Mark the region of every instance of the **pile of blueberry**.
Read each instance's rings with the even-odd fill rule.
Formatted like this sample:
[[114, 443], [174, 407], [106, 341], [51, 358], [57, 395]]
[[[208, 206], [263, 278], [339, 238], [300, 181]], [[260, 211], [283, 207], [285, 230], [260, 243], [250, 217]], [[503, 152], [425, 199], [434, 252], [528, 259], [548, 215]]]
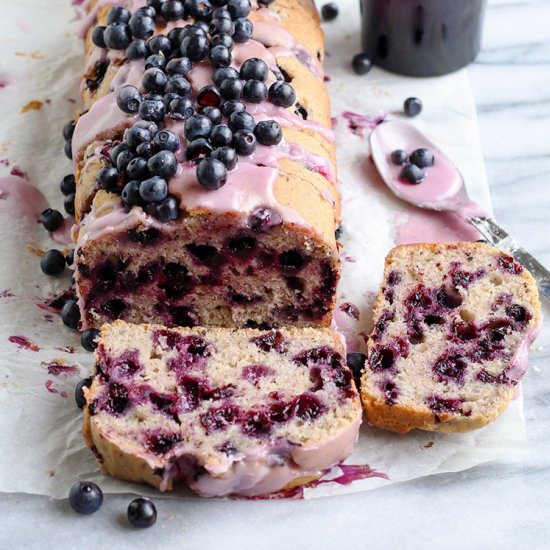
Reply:
[[[177, 173], [178, 163], [175, 152], [182, 149], [179, 135], [164, 127], [166, 120], [184, 121], [185, 155], [187, 161], [195, 163], [198, 182], [207, 189], [216, 191], [226, 183], [229, 171], [235, 168], [239, 155], [252, 155], [258, 143], [268, 146], [278, 144], [282, 138], [282, 129], [275, 120], [256, 122], [241, 100], [256, 104], [266, 100], [285, 108], [294, 104], [296, 96], [291, 84], [278, 80], [268, 88], [265, 83], [270, 70], [263, 60], [255, 58], [247, 59], [238, 71], [231, 67], [234, 42], [246, 42], [252, 35], [252, 24], [247, 18], [252, 8], [249, 0], [148, 0], [147, 6], [140, 8], [132, 15], [126, 8], [114, 7], [109, 12], [106, 27], [99, 26], [94, 29], [92, 39], [97, 46], [126, 50], [127, 59], [145, 59], [145, 70], [141, 89], [131, 85], [121, 87], [117, 95], [117, 104], [123, 112], [136, 115], [141, 119], [125, 132], [123, 141], [115, 146], [110, 153], [111, 166], [101, 170], [96, 178], [99, 187], [122, 195], [122, 200], [127, 207], [139, 205], [162, 222], [176, 219], [179, 211], [176, 199], [168, 194], [168, 182]], [[214, 68], [213, 85], [204, 86], [194, 98], [188, 77], [194, 63], [206, 61]], [[193, 18], [193, 24], [170, 30], [167, 35], [154, 35], [158, 17], [168, 21]]]
[[[69, 502], [72, 508], [78, 513], [88, 515], [97, 512], [103, 503], [103, 493], [100, 487], [96, 483], [89, 481], [82, 481], [74, 484], [69, 493]], [[135, 527], [142, 528], [150, 527], [156, 523], [157, 517], [157, 511], [155, 505], [149, 498], [139, 497], [130, 502], [127, 511], [127, 517], [130, 524]]]
[[398, 149], [391, 153], [391, 159], [393, 163], [398, 166], [403, 166], [399, 176], [400, 179], [411, 184], [419, 184], [425, 179], [426, 175], [425, 168], [434, 166], [435, 159], [434, 154], [426, 148], [419, 148], [412, 152], [409, 157], [404, 150]]

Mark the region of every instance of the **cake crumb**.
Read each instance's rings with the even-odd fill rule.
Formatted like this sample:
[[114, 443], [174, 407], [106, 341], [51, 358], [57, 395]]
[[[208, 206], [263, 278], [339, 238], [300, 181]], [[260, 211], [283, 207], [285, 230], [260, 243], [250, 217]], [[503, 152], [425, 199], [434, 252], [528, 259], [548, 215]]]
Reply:
[[32, 100], [29, 102], [21, 108], [20, 113], [22, 113], [23, 114], [32, 110], [40, 110], [43, 105], [43, 102], [38, 100]]

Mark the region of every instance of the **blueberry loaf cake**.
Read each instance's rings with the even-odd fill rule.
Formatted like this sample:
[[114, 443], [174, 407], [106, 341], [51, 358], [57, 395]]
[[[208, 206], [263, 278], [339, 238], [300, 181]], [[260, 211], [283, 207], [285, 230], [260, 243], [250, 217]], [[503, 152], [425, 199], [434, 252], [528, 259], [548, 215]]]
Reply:
[[398, 432], [407, 432], [415, 428], [443, 432], [463, 432], [481, 427], [499, 416], [513, 397], [518, 383], [526, 370], [528, 349], [536, 337], [541, 319], [538, 291], [531, 275], [512, 258], [494, 247], [479, 243], [401, 245], [392, 250], [386, 259], [383, 285], [375, 303], [374, 314], [374, 328], [368, 343], [368, 352], [361, 382], [361, 394], [368, 421], [373, 425]]
[[85, 389], [84, 436], [105, 472], [122, 479], [147, 482], [165, 491], [181, 480], [202, 496], [255, 496], [270, 493], [318, 478], [327, 469], [346, 458], [357, 439], [362, 414], [359, 396], [345, 362], [343, 345], [338, 335], [330, 330], [309, 328], [262, 331], [256, 329], [180, 328], [169, 329], [153, 325], [135, 325], [117, 321], [103, 326], [96, 355], [97, 371], [90, 388]]
[[308, 0], [251, 1], [247, 0], [123, 1], [88, 0], [82, 33], [86, 47], [86, 66], [81, 89], [87, 110], [77, 118], [72, 140], [72, 154], [77, 184], [75, 203], [76, 226], [73, 235], [76, 245], [75, 277], [84, 330], [118, 318], [133, 323], [152, 322], [172, 326], [224, 326], [228, 327], [329, 326], [339, 274], [339, 262], [334, 234], [340, 214], [329, 100], [323, 81], [323, 36], [313, 3]]

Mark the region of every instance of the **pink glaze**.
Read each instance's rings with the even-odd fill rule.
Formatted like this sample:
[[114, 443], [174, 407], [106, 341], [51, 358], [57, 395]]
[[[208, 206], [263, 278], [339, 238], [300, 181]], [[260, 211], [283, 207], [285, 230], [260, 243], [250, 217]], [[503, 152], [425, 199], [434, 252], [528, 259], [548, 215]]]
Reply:
[[[354, 420], [332, 437], [321, 441], [317, 445], [301, 446], [288, 442], [278, 442], [254, 447], [232, 456], [214, 466], [204, 465], [207, 473], [187, 481], [191, 489], [203, 497], [218, 497], [231, 495], [249, 497], [272, 493], [281, 489], [292, 481], [302, 477], [319, 476], [322, 472], [344, 460], [349, 454], [358, 438], [361, 421], [361, 411]], [[166, 471], [161, 490], [166, 487], [167, 482], [176, 479], [179, 469], [176, 461], [174, 466]], [[280, 459], [286, 457], [285, 461]]]
[[[347, 121], [348, 127], [351, 132], [363, 138], [364, 130], [370, 131], [378, 125], [385, 119], [386, 115], [383, 114], [373, 118], [369, 116], [349, 111], [345, 111], [339, 116]], [[337, 123], [339, 117], [334, 117], [333, 124]]]
[[396, 234], [396, 244], [409, 244], [427, 242], [449, 242], [474, 241], [482, 238], [478, 231], [471, 225], [458, 215], [451, 212], [438, 212], [411, 207], [405, 215], [401, 214], [397, 216], [398, 224]]
[[71, 231], [73, 226], [75, 222], [74, 217], [66, 217], [61, 227], [54, 231], [50, 232], [50, 236], [55, 243], [62, 245], [68, 245], [72, 242], [71, 235]]
[[[384, 181], [396, 196], [417, 206], [431, 208], [438, 210], [455, 210], [465, 198], [464, 186], [462, 178], [455, 166], [435, 144], [412, 124], [402, 121], [392, 121], [377, 126], [372, 132], [370, 136], [371, 155], [378, 170]], [[400, 178], [400, 173], [403, 167], [392, 162], [390, 157], [393, 150], [402, 149], [409, 155], [415, 150], [421, 148], [425, 148], [431, 151], [435, 157], [434, 166], [424, 168], [426, 176], [420, 184], [411, 184]]]
[[0, 179], [0, 213], [6, 213], [15, 219], [19, 219], [24, 218], [28, 221], [39, 221], [42, 213], [48, 206], [45, 198], [37, 188], [27, 181], [18, 176], [7, 176]]
[[506, 373], [507, 377], [514, 382], [519, 382], [526, 372], [528, 367], [528, 353], [531, 346], [537, 337], [538, 336], [542, 319], [537, 326], [528, 331], [518, 347], [510, 363], [510, 366]]

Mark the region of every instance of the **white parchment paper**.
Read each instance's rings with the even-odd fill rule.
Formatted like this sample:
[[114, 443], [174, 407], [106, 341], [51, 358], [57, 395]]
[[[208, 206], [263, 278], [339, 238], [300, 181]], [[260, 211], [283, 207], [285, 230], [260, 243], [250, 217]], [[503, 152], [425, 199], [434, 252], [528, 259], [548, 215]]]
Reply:
[[[84, 446], [80, 433], [81, 416], [73, 401], [74, 386], [92, 368], [92, 355], [81, 350], [78, 335], [65, 328], [58, 316], [40, 308], [47, 297], [68, 287], [69, 273], [55, 280], [41, 274], [36, 249], [60, 248], [33, 219], [33, 204], [0, 195], [0, 491], [42, 494], [64, 498], [73, 482], [84, 478], [98, 481], [105, 492], [146, 492], [150, 489], [100, 476], [93, 455]], [[490, 211], [490, 201], [479, 141], [474, 104], [465, 71], [437, 79], [413, 79], [394, 76], [376, 69], [360, 78], [349, 70], [349, 58], [359, 50], [359, 15], [356, 0], [340, 1], [340, 18], [326, 26], [327, 67], [338, 150], [338, 171], [342, 183], [344, 226], [343, 274], [337, 306], [350, 303], [359, 311], [359, 320], [337, 309], [336, 322], [357, 350], [364, 345], [361, 333], [369, 330], [371, 304], [382, 275], [383, 258], [394, 243], [396, 224], [406, 221], [407, 207], [383, 189], [368, 158], [368, 121], [357, 117], [350, 130], [350, 112], [374, 118], [402, 116], [403, 99], [413, 95], [422, 98], [426, 109], [414, 122], [430, 134], [462, 170], [471, 196]], [[82, 45], [75, 35], [78, 26], [69, 0], [32, 0], [3, 4], [0, 25], [0, 176], [23, 173], [41, 191], [51, 206], [63, 210], [58, 183], [72, 167], [62, 153], [61, 129], [78, 105], [78, 77], [82, 70]], [[420, 432], [402, 436], [363, 426], [359, 442], [347, 464], [367, 465], [387, 478], [371, 477], [346, 485], [327, 483], [305, 490], [305, 498], [365, 490], [437, 473], [463, 470], [489, 460], [501, 459], [526, 448], [521, 397], [512, 402], [505, 414], [491, 425], [473, 433], [447, 436]], [[32, 344], [23, 345], [15, 336], [23, 337]], [[337, 467], [326, 478], [339, 477]], [[27, 209], [28, 216], [21, 215], [20, 208]]]

